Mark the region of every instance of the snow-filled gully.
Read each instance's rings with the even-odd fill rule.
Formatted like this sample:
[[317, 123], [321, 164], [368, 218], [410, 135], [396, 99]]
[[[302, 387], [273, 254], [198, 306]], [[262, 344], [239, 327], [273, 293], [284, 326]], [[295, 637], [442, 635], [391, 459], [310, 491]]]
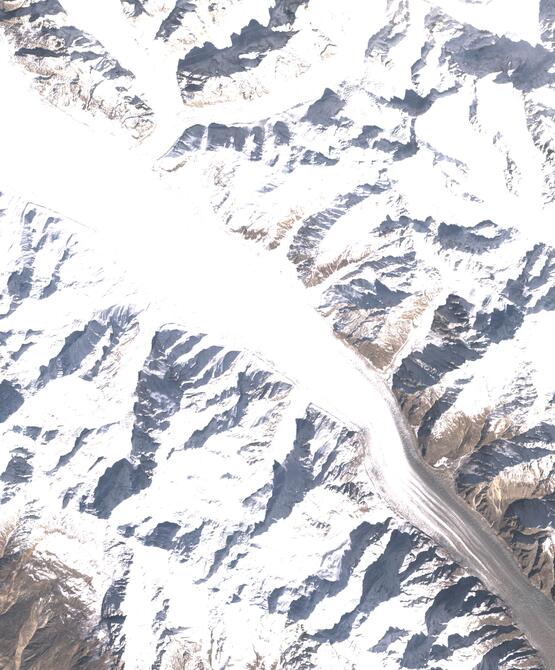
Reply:
[[90, 228], [107, 261], [125, 266], [132, 281], [139, 284], [163, 319], [206, 330], [229, 344], [253, 351], [271, 362], [282, 373], [304, 387], [318, 405], [366, 431], [368, 454], [368, 469], [391, 504], [412, 523], [434, 539], [505, 601], [532, 645], [542, 654], [546, 668], [555, 669], [555, 605], [526, 580], [508, 549], [467, 505], [442, 483], [417, 455], [415, 440], [388, 388], [376, 373], [334, 337], [325, 321], [317, 314], [289, 265], [278, 254], [260, 256], [254, 247], [221, 229], [208, 207], [202, 173], [193, 183], [176, 183], [173, 175], [162, 177], [150, 169], [148, 158], [113, 137], [100, 135], [37, 100], [8, 66], [4, 66], [3, 81], [9, 80], [11, 94], [4, 99], [0, 112], [1, 127], [15, 130], [3, 133], [0, 148], [0, 186], [73, 219]]

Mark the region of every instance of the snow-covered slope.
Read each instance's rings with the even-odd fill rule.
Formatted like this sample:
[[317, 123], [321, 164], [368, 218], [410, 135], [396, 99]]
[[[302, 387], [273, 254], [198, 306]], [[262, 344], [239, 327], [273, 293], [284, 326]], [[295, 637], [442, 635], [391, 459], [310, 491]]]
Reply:
[[[205, 660], [212, 653], [212, 667], [245, 668], [260, 655], [267, 667], [302, 668], [348, 668], [376, 664], [384, 668], [534, 668], [540, 664], [500, 601], [428, 539], [390, 510], [370, 484], [362, 437], [315, 407], [305, 393], [257, 358], [180, 324], [166, 323], [162, 307], [142, 304], [135, 288], [93, 247], [87, 230], [33, 204], [4, 194], [2, 198], [3, 289], [2, 364], [2, 517], [20, 530], [22, 547], [32, 547], [34, 559], [17, 574], [15, 587], [2, 590], [2, 598], [18, 608], [3, 608], [0, 625], [12, 634], [2, 637], [0, 652], [10, 668], [17, 651], [26, 668], [52, 668], [52, 653], [66, 655], [63, 604], [54, 599], [35, 625], [42, 599], [36, 581], [77, 593], [83, 615], [66, 617], [96, 652], [89, 660], [81, 649], [86, 667], [167, 668], [177, 652], [189, 649]], [[1, 560], [7, 574], [20, 555], [15, 549]], [[64, 667], [78, 667], [69, 654]]]
[[[203, 122], [189, 126], [160, 162], [163, 169], [187, 174], [202, 167], [213, 185], [213, 208], [233, 230], [289, 260], [336, 332], [387, 375], [404, 411], [417, 432], [423, 456], [454, 482], [459, 492], [509, 541], [527, 574], [547, 593], [552, 593], [554, 575], [553, 532], [550, 511], [553, 488], [553, 365], [549, 352], [555, 325], [553, 317], [553, 186], [552, 143], [553, 93], [549, 13], [544, 2], [538, 17], [532, 5], [524, 18], [513, 8], [491, 14], [513, 24], [492, 23], [483, 7], [449, 3], [437, 8], [424, 2], [389, 3], [382, 29], [367, 41], [366, 55], [338, 81], [332, 75], [316, 96], [305, 95], [301, 104], [279, 108], [269, 117], [254, 122], [245, 105], [241, 123], [230, 123], [229, 113], [204, 108]], [[230, 95], [242, 96], [239, 76], [224, 85]]]
[[[169, 668], [175, 653], [194, 655], [185, 667], [360, 668], [513, 668], [541, 666], [501, 601], [391, 508], [368, 476], [373, 467], [358, 426], [380, 423], [359, 393], [358, 379], [305, 310], [315, 307], [338, 338], [374, 367], [390, 387], [415, 434], [424, 460], [505, 541], [531, 583], [555, 597], [553, 314], [555, 296], [553, 121], [555, 113], [552, 3], [397, 0], [329, 6], [310, 0], [183, 2], [112, 0], [13, 0], [0, 5], [5, 80], [11, 93], [4, 107], [2, 175], [2, 249], [0, 425], [4, 430], [1, 468], [6, 525], [21, 528], [0, 566], [22, 577], [2, 598], [11, 606], [0, 620], [6, 644], [0, 651], [9, 667], [51, 668], [61, 622], [72, 620], [70, 652], [58, 647], [68, 667]], [[42, 614], [35, 574], [72, 585]], [[88, 135], [23, 94], [28, 81], [55, 106], [97, 131]], [[398, 499], [401, 483], [389, 498], [415, 522], [427, 501]], [[88, 224], [85, 228], [41, 207], [46, 204]], [[101, 250], [113, 238], [117, 265]], [[442, 539], [431, 519], [424, 529]]]

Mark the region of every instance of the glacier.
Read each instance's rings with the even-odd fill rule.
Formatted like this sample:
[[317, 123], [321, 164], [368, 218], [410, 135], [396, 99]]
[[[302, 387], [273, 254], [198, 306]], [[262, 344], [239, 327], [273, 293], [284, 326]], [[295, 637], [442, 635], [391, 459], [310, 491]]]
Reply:
[[[50, 668], [65, 615], [80, 629], [72, 650], [59, 646], [66, 667], [154, 668], [189, 667], [357, 668], [373, 663], [385, 668], [550, 668], [555, 658], [553, 535], [553, 387], [549, 351], [553, 328], [552, 173], [549, 140], [552, 59], [549, 2], [521, 4], [398, 1], [324, 8], [313, 2], [215, 3], [149, 2], [6, 2], [0, 12], [2, 82], [10, 93], [2, 107], [2, 256], [5, 260], [2, 329], [3, 519], [22, 533], [3, 559], [6, 575], [33, 545], [36, 555], [5, 594], [4, 640], [0, 653], [7, 667]], [[49, 574], [83, 601], [75, 614], [62, 614], [70, 596], [61, 589], [50, 612], [35, 584], [35, 574]]]

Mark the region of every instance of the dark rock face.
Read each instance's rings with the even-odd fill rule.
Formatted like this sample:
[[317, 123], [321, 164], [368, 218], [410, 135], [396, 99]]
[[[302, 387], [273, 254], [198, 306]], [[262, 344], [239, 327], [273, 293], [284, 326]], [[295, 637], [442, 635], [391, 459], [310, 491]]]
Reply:
[[145, 2], [141, 2], [141, 0], [121, 0], [122, 5], [123, 5], [125, 10], [130, 16], [135, 17], [139, 16], [145, 12], [144, 4], [146, 4], [149, 0], [145, 0]]
[[254, 68], [259, 65], [269, 52], [283, 48], [292, 36], [292, 32], [275, 31], [270, 27], [263, 26], [255, 20], [251, 20], [248, 25], [243, 28], [240, 33], [231, 35], [231, 46], [221, 49], [216, 48], [212, 43], [208, 42], [201, 47], [194, 47], [178, 64], [178, 79], [182, 88], [184, 99], [187, 95], [200, 91], [210, 78], [228, 76]]
[[555, 525], [555, 496], [553, 493], [533, 499], [519, 499], [509, 505], [506, 510], [500, 523], [501, 534], [515, 551], [517, 558], [532, 582], [555, 599], [555, 587], [554, 570], [550, 556], [551, 539]]
[[263, 127], [256, 126], [251, 128], [239, 126], [227, 126], [215, 123], [211, 123], [208, 128], [198, 124], [187, 129], [166, 155], [169, 158], [178, 158], [188, 153], [200, 150], [204, 139], [206, 135], [206, 151], [231, 148], [238, 152], [243, 152], [247, 141], [251, 140], [254, 146], [249, 155], [250, 160], [258, 160], [262, 158], [265, 136], [265, 131]]
[[400, 567], [412, 546], [412, 540], [407, 534], [394, 530], [391, 535], [389, 542], [384, 552], [377, 561], [367, 568], [364, 578], [359, 602], [356, 608], [350, 612], [346, 612], [332, 629], [325, 631], [321, 631], [316, 635], [316, 639], [321, 640], [325, 639], [337, 641], [347, 639], [357, 617], [367, 615], [381, 603], [397, 595], [400, 591]]
[[173, 547], [173, 541], [175, 536], [179, 529], [179, 525], [171, 522], [163, 522], [156, 525], [156, 526], [144, 539], [144, 544], [148, 546], [153, 546], [169, 550]]
[[128, 558], [129, 563], [124, 566], [123, 575], [109, 586], [102, 600], [101, 611], [101, 624], [107, 631], [111, 650], [115, 658], [120, 662], [124, 653], [125, 649], [126, 638], [123, 629], [126, 617], [122, 610], [122, 605], [125, 599], [128, 583], [129, 568], [132, 558]]
[[223, 125], [212, 123], [208, 128], [208, 135], [207, 146], [208, 150], [213, 150], [219, 147], [227, 148], [232, 147], [238, 151], [242, 151], [248, 134], [248, 129], [239, 127], [227, 127]]
[[337, 298], [352, 305], [352, 309], [359, 309], [372, 310], [385, 309], [396, 306], [406, 298], [408, 294], [402, 291], [394, 290], [389, 289], [385, 284], [378, 280], [372, 283], [362, 279], [354, 279], [349, 284], [338, 287], [335, 293]]
[[517, 89], [527, 92], [553, 82], [555, 77], [549, 71], [555, 60], [555, 56], [541, 45], [532, 46], [524, 41], [515, 42], [505, 37], [497, 37], [484, 31], [478, 31], [470, 26], [464, 26], [462, 34], [446, 43], [443, 48], [444, 57], [448, 59], [464, 73], [480, 77], [498, 72], [497, 82], [511, 82]]
[[314, 125], [328, 126], [336, 122], [335, 118], [345, 105], [345, 103], [335, 92], [328, 88], [326, 88], [321, 98], [310, 105], [303, 119]]
[[474, 306], [459, 296], [450, 294], [445, 303], [436, 309], [430, 332], [441, 338], [441, 344], [428, 344], [420, 351], [415, 351], [403, 360], [393, 377], [393, 388], [400, 394], [412, 394], [438, 383], [446, 373], [457, 369], [469, 361], [473, 361], [482, 357], [492, 343], [498, 343], [513, 337], [522, 324], [524, 316], [514, 305], [508, 304], [503, 309], [495, 308], [489, 312], [478, 312], [472, 321], [472, 316], [475, 311]]
[[41, 368], [41, 373], [38, 381], [38, 385], [42, 386], [59, 375], [61, 376], [74, 373], [80, 366], [83, 361], [94, 349], [106, 331], [108, 325], [100, 323], [95, 319], [86, 324], [83, 330], [73, 332], [67, 337], [63, 346], [58, 355], [49, 362], [47, 366]]
[[96, 351], [101, 340], [108, 334], [108, 344], [103, 346], [90, 370], [86, 371], [83, 376], [89, 380], [95, 377], [103, 363], [111, 354], [120, 341], [123, 335], [131, 329], [135, 319], [135, 315], [127, 309], [115, 307], [102, 313], [85, 324], [83, 329], [73, 332], [65, 338], [64, 344], [57, 355], [52, 358], [46, 366], [41, 366], [40, 374], [37, 384], [39, 388], [44, 386], [50, 381], [58, 377], [72, 374], [81, 369], [84, 360], [92, 353]]
[[59, 459], [55, 469], [57, 469], [66, 465], [70, 462], [70, 461], [84, 444], [88, 436], [93, 433], [93, 429], [83, 429], [80, 433], [76, 438], [73, 446], [71, 450], [67, 453], [62, 455]]
[[289, 144], [291, 139], [291, 133], [289, 129], [286, 124], [282, 121], [276, 121], [272, 128], [274, 137], [274, 142], [276, 145]]
[[[453, 616], [459, 613], [469, 614], [485, 607], [495, 610], [495, 603], [490, 594], [480, 588], [479, 582], [475, 578], [467, 577], [460, 580], [455, 584], [440, 592], [433, 601], [426, 614], [426, 624], [427, 632], [414, 635], [407, 643], [400, 667], [419, 669], [428, 668], [430, 662], [449, 659], [458, 651], [488, 637], [493, 632], [491, 627], [486, 624], [481, 628], [464, 637], [459, 635], [449, 636], [449, 645], [440, 645], [435, 642]], [[535, 653], [524, 640], [510, 640], [515, 644], [508, 647], [503, 643], [495, 648], [495, 654], [486, 654], [482, 662], [485, 668], [490, 667], [488, 663], [494, 658], [497, 662], [509, 662], [518, 659], [528, 659], [534, 663]], [[502, 627], [503, 633], [511, 634], [515, 630], [512, 625]], [[519, 652], [515, 655], [511, 655], [514, 650]]]
[[4, 422], [22, 406], [24, 402], [24, 397], [13, 384], [6, 380], [3, 380], [0, 384], [0, 423]]
[[520, 526], [524, 528], [555, 528], [555, 493], [542, 498], [531, 500], [519, 500], [511, 504], [507, 509], [506, 516], [516, 518]]
[[[5, 316], [9, 316], [30, 299], [46, 299], [56, 292], [61, 281], [60, 277], [67, 262], [72, 256], [70, 238], [59, 230], [60, 222], [59, 218], [35, 205], [27, 204], [21, 214], [21, 232], [19, 242], [20, 255], [16, 268], [7, 276], [6, 287], [7, 295], [11, 298], [9, 307]], [[31, 346], [31, 342], [24, 342], [18, 351], [11, 353], [15, 361]], [[53, 255], [45, 265], [41, 265], [41, 260], [49, 253]]]
[[[520, 271], [517, 277], [508, 280], [504, 289], [504, 293], [511, 302], [522, 308], [526, 308], [533, 312], [538, 312], [544, 309], [553, 311], [553, 287], [555, 283], [555, 250], [540, 242], [527, 252], [521, 262]], [[540, 298], [536, 300], [534, 294], [540, 294]]]
[[477, 666], [475, 670], [496, 670], [504, 665], [509, 668], [512, 664], [531, 657], [532, 653], [527, 644], [521, 640], [507, 640], [495, 648], [487, 652], [484, 657]]
[[[351, 118], [341, 115], [346, 103], [338, 92], [326, 88], [321, 96], [307, 107], [300, 105], [269, 118], [265, 118], [252, 125], [226, 125], [214, 122], [207, 125], [197, 124], [185, 129], [175, 143], [162, 157], [161, 164], [164, 170], [173, 171], [188, 162], [185, 156], [192, 152], [213, 151], [231, 148], [249, 160], [262, 161], [270, 168], [280, 167], [276, 169], [276, 176], [282, 171], [284, 178], [300, 166], [335, 167], [353, 147], [368, 149], [377, 154], [386, 154], [385, 161], [396, 161], [408, 159], [418, 151], [414, 128], [407, 125], [404, 142], [397, 139], [399, 132], [395, 132], [395, 139], [387, 137], [388, 132], [375, 125], [356, 125]], [[323, 149], [319, 135], [325, 135], [329, 142], [328, 149]], [[294, 121], [304, 131], [293, 134], [291, 128]], [[271, 192], [276, 184], [268, 183], [264, 192]], [[237, 166], [241, 165], [241, 156], [237, 156], [235, 161], [228, 155]], [[248, 59], [241, 59], [242, 64], [248, 63]], [[339, 134], [335, 137], [334, 130]]]
[[9, 295], [16, 300], [20, 301], [28, 297], [30, 293], [33, 273], [31, 267], [23, 267], [20, 271], [16, 271], [11, 274], [8, 279], [7, 286]]
[[195, 11], [196, 7], [195, 3], [188, 0], [176, 0], [175, 6], [166, 18], [162, 22], [156, 34], [156, 38], [167, 41], [181, 25], [183, 20], [187, 14]]
[[390, 627], [381, 639], [371, 650], [376, 653], [381, 653], [386, 652], [390, 645], [400, 639], [406, 635], [406, 631], [395, 627]]
[[488, 313], [481, 312], [477, 314], [474, 324], [474, 329], [480, 334], [480, 338], [476, 341], [485, 347], [490, 343], [498, 343], [512, 338], [519, 329], [524, 320], [524, 315], [513, 305], [508, 304], [502, 309], [494, 309]]
[[5, 470], [0, 476], [0, 480], [4, 485], [4, 490], [1, 498], [0, 503], [4, 503], [11, 499], [16, 493], [18, 487], [28, 482], [32, 479], [34, 469], [32, 462], [34, 454], [21, 446], [11, 451], [11, 457], [6, 466]]
[[540, 0], [539, 17], [541, 30], [542, 40], [546, 46], [551, 47], [553, 46], [555, 38], [555, 4], [554, 0]]
[[[191, 352], [202, 340], [202, 335], [186, 335], [183, 331], [168, 328], [160, 331], [153, 338], [151, 352], [139, 376], [136, 393], [138, 398], [134, 408], [136, 418], [133, 430], [132, 443], [132, 453], [135, 458], [139, 458], [146, 468], [152, 469], [155, 465], [153, 458], [157, 447], [155, 434], [166, 429], [169, 425], [169, 419], [179, 410], [181, 401], [185, 393], [206, 383], [211, 379], [224, 373], [231, 367], [239, 352], [227, 352], [221, 357], [222, 347], [212, 346], [201, 349], [183, 362], [179, 362], [180, 358]], [[210, 425], [202, 431], [197, 431], [188, 441], [187, 446], [202, 446], [202, 440], [208, 438], [211, 429]]]
[[[243, 522], [227, 535], [224, 545], [216, 551], [206, 579], [212, 577], [224, 564], [233, 550], [238, 555], [227, 563], [233, 568], [246, 554], [241, 550], [256, 538], [271, 531], [275, 523], [288, 518], [298, 506], [302, 504], [311, 490], [325, 483], [328, 478], [332, 478], [334, 472], [336, 452], [332, 449], [322, 462], [323, 456], [311, 449], [311, 442], [320, 428], [333, 429], [335, 450], [339, 451], [342, 445], [350, 444], [354, 438], [354, 432], [345, 429], [341, 429], [310, 405], [304, 418], [296, 421], [296, 434], [291, 450], [282, 462], [273, 462], [271, 484], [243, 499], [243, 506], [248, 510], [255, 506], [261, 506], [262, 517], [255, 524]], [[261, 394], [256, 394], [249, 402], [266, 397], [286, 398], [291, 388], [282, 383], [272, 386], [266, 383]], [[268, 597], [269, 607], [274, 609], [282, 589], [277, 588]], [[265, 499], [263, 505], [258, 500]]]
[[20, 484], [28, 481], [32, 478], [33, 468], [30, 460], [33, 455], [24, 449], [20, 448], [13, 452], [13, 454], [4, 472], [0, 477], [2, 481], [8, 484]]
[[[195, 430], [184, 445], [185, 449], [194, 449], [202, 447], [211, 436], [230, 430], [239, 425], [250, 405], [253, 400], [266, 397], [273, 398], [287, 393], [290, 389], [290, 385], [282, 382], [277, 382], [270, 380], [270, 373], [261, 370], [249, 371], [239, 371], [233, 394], [237, 399], [234, 405], [229, 409], [216, 414], [203, 428]], [[228, 361], [224, 362], [224, 365], [231, 365], [232, 361], [230, 356]], [[228, 352], [234, 355], [238, 352]]]
[[[82, 504], [82, 509], [103, 518], [108, 518], [115, 507], [125, 500], [150, 486], [152, 475], [156, 467], [156, 452], [159, 445], [158, 436], [169, 427], [169, 420], [179, 409], [183, 393], [202, 385], [214, 377], [225, 373], [237, 358], [238, 352], [228, 352], [220, 358], [221, 347], [207, 347], [186, 358], [193, 348], [201, 342], [203, 336], [187, 336], [183, 331], [169, 328], [158, 331], [152, 340], [151, 351], [138, 377], [136, 392], [137, 400], [134, 406], [135, 420], [131, 437], [131, 459], [123, 458], [107, 468], [99, 479], [91, 502]], [[188, 446], [200, 447], [212, 432], [225, 429], [224, 424], [230, 426], [240, 420], [247, 398], [240, 393], [237, 408], [228, 414], [214, 420], [214, 426], [210, 425], [190, 438]], [[177, 538], [176, 542], [186, 554], [195, 542], [194, 532], [189, 538], [185, 535]], [[87, 435], [79, 437], [71, 452], [61, 458], [63, 466], [81, 446]], [[156, 544], [157, 533], [146, 539], [146, 544]], [[159, 531], [166, 534], [167, 544], [173, 540], [168, 529]], [[239, 378], [239, 388], [243, 384]]]
[[203, 531], [205, 524], [201, 522], [201, 525], [190, 531], [184, 533], [175, 539], [175, 548], [183, 560], [187, 560], [189, 557], [199, 545], [201, 541]]
[[412, 90], [407, 90], [403, 98], [394, 97], [390, 102], [392, 106], [396, 107], [413, 116], [417, 116], [423, 114], [429, 110], [433, 103], [435, 96], [433, 91], [428, 96], [422, 97]]
[[339, 570], [339, 577], [335, 580], [323, 579], [315, 575], [308, 578], [305, 583], [305, 589], [308, 593], [293, 601], [289, 607], [288, 616], [292, 621], [304, 620], [308, 618], [316, 608], [325, 598], [334, 596], [346, 587], [353, 569], [358, 565], [366, 549], [384, 536], [388, 529], [388, 520], [378, 524], [363, 523], [351, 531], [349, 538], [350, 545], [343, 554]]
[[313, 150], [308, 150], [303, 153], [300, 163], [303, 165], [332, 166], [338, 163], [338, 158], [333, 158], [326, 156], [320, 152], [312, 151]]
[[[297, 146], [286, 147], [291, 143], [291, 133], [285, 121], [277, 121], [269, 124], [265, 121], [259, 125], [251, 126], [228, 126], [213, 122], [207, 127], [197, 124], [186, 129], [175, 143], [163, 157], [164, 169], [171, 171], [179, 167], [185, 161], [179, 161], [180, 157], [185, 157], [190, 153], [198, 151], [218, 151], [224, 149], [232, 149], [253, 161], [265, 160], [268, 165], [273, 166], [280, 156], [279, 147], [289, 158], [286, 169], [289, 173], [299, 165], [326, 167], [335, 166], [339, 161], [339, 157], [335, 157], [330, 146], [330, 156], [321, 152]], [[266, 141], [271, 137], [271, 145]]]
[[26, 298], [30, 295], [32, 284], [34, 278], [32, 234], [35, 219], [37, 212], [35, 208], [29, 207], [22, 215], [22, 227], [20, 241], [20, 248], [23, 253], [18, 269], [14, 270], [8, 277], [6, 287], [8, 294], [11, 298], [11, 304], [7, 316], [17, 309]]
[[394, 141], [383, 138], [375, 141], [372, 146], [377, 150], [392, 154], [393, 160], [395, 161], [404, 160], [413, 156], [418, 152], [419, 148], [415, 135], [414, 130], [412, 130], [411, 133], [410, 141], [405, 143], [394, 140]]
[[482, 221], [474, 226], [466, 228], [452, 224], [441, 223], [438, 228], [438, 240], [441, 246], [445, 249], [455, 249], [470, 253], [481, 253], [497, 248], [510, 238], [510, 232], [496, 227], [491, 221]]
[[206, 127], [200, 124], [195, 124], [185, 130], [172, 148], [168, 153], [169, 156], [174, 157], [178, 157], [188, 152], [196, 151], [200, 148], [203, 137], [205, 133]]
[[150, 486], [150, 479], [142, 466], [133, 466], [128, 459], [121, 459], [108, 468], [100, 478], [94, 492], [93, 500], [89, 510], [100, 518], [108, 518], [115, 507], [125, 500]]
[[382, 129], [380, 127], [372, 125], [364, 125], [361, 130], [360, 134], [354, 139], [352, 141], [353, 146], [361, 148], [366, 149], [370, 147], [373, 140], [378, 136]]
[[26, 426], [23, 430], [23, 434], [28, 437], [29, 437], [34, 441], [38, 438], [42, 431], [41, 427], [35, 426]]
[[[284, 26], [292, 26], [299, 7], [307, 4], [309, 0], [276, 0], [275, 5], [270, 8], [270, 20], [266, 26], [253, 19], [237, 33], [231, 35], [231, 46], [219, 49], [210, 42], [206, 42], [200, 47], [194, 47], [179, 61], [177, 73], [184, 100], [202, 90], [207, 81], [212, 78], [228, 77], [234, 74], [247, 71], [258, 66], [270, 52], [282, 49], [295, 33], [291, 31], [282, 30]], [[176, 7], [164, 23], [166, 34], [169, 28], [175, 30], [186, 12], [194, 9], [190, 3], [178, 1], [179, 9]]]
[[426, 345], [421, 352], [416, 352], [404, 360], [398, 371], [394, 374], [393, 386], [395, 390], [408, 394], [414, 393], [422, 390], [437, 383], [445, 373], [452, 371], [462, 366], [466, 361], [479, 359], [479, 354], [460, 341], [447, 342], [441, 346], [433, 344]]
[[540, 0], [540, 19], [543, 21], [555, 21], [555, 0]]
[[312, 462], [310, 450], [310, 442], [314, 435], [314, 424], [309, 418], [304, 420], [297, 420], [296, 436], [292, 450], [287, 456], [283, 464], [274, 462], [273, 472], [272, 493], [266, 504], [265, 518], [255, 526], [253, 534], [258, 535], [267, 531], [271, 525], [288, 516], [296, 504], [301, 501], [314, 484], [314, 477], [312, 471]]
[[42, 16], [56, 15], [64, 12], [62, 5], [56, 0], [40, 0], [33, 2], [26, 2], [18, 7], [8, 9], [0, 8], [0, 20], [6, 20], [11, 18], [28, 17], [29, 21], [34, 22]]
[[276, 0], [275, 4], [270, 9], [270, 20], [269, 27], [274, 28], [278, 28], [287, 25], [292, 25], [296, 17], [297, 12], [300, 7], [308, 5], [311, 0]]
[[186, 382], [189, 373], [193, 374], [198, 369], [202, 369], [202, 362], [198, 360], [179, 366], [175, 363], [181, 355], [188, 354], [203, 337], [195, 336], [184, 337], [184, 332], [174, 329], [167, 329], [156, 333], [151, 344], [151, 350], [143, 368], [139, 373], [136, 390], [137, 400], [134, 407], [135, 420], [132, 433], [132, 456], [139, 460], [151, 471], [155, 466], [154, 455], [158, 446], [155, 436], [157, 432], [165, 430], [169, 424], [168, 420], [179, 408], [184, 390], [181, 386]]

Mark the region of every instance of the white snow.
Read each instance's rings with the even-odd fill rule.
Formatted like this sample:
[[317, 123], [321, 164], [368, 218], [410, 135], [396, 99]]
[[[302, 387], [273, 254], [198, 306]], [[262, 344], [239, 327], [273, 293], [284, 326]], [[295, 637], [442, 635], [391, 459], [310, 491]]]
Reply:
[[[405, 455], [406, 436], [401, 435], [394, 405], [385, 387], [333, 334], [312, 306], [312, 298], [300, 285], [291, 266], [278, 254], [260, 256], [251, 245], [224, 231], [208, 204], [206, 177], [202, 170], [188, 169], [186, 184], [152, 169], [152, 159], [161, 153], [169, 131], [203, 117], [204, 111], [182, 112], [172, 73], [159, 76], [159, 67], [168, 64], [165, 53], [142, 52], [116, 3], [105, 1], [92, 7], [76, 0], [65, 0], [64, 6], [74, 21], [97, 36], [126, 66], [132, 63], [140, 84], [159, 118], [161, 131], [141, 147], [133, 148], [119, 136], [103, 135], [40, 101], [8, 58], [5, 45], [0, 45], [0, 78], [9, 93], [0, 107], [0, 125], [9, 130], [0, 136], [0, 185], [83, 223], [98, 240], [107, 264], [115, 264], [150, 302], [153, 318], [160, 322], [183, 322], [237, 349], [255, 352], [297, 385], [299, 398], [309, 398], [347, 424], [367, 429], [369, 445], [368, 462], [376, 466], [387, 493], [406, 515], [465, 559], [491, 586], [510, 598], [528, 592], [509, 556], [499, 552], [484, 530], [474, 530], [472, 516], [463, 517], [444, 491], [429, 491]], [[525, 228], [533, 239], [553, 240], [552, 227], [546, 227], [551, 215], [538, 204], [541, 177], [533, 148], [525, 135], [520, 95], [484, 80], [478, 93], [482, 130], [467, 123], [474, 92], [470, 86], [440, 100], [418, 122], [418, 132], [433, 148], [463, 159], [469, 166], [468, 189], [481, 194], [484, 204], [475, 208], [504, 227]], [[230, 103], [224, 113], [236, 122], [317, 98], [325, 86], [334, 87], [348, 75], [363, 78], [362, 56], [369, 36], [386, 21], [386, 0], [371, 8], [354, 0], [323, 12], [313, 3], [300, 15], [299, 26], [317, 26], [312, 35], [305, 29], [291, 40], [291, 52], [318, 63], [305, 71], [299, 64], [294, 85], [288, 86], [289, 62], [280, 70], [277, 55], [273, 61], [281, 86], [254, 104]], [[460, 202], [442, 190], [429, 150], [392, 168], [391, 175], [406, 185], [405, 204], [424, 218], [430, 213], [431, 193], [436, 201], [434, 215], [455, 215]], [[150, 629], [159, 604], [153, 600], [158, 575], [167, 570], [164, 555], [138, 546], [131, 577], [145, 588], [132, 591], [125, 604], [129, 625], [145, 633], [148, 656], [153, 653]], [[49, 383], [48, 393], [38, 393], [22, 411], [54, 420], [58, 411], [92, 414], [104, 403], [78, 379], [66, 378]], [[498, 2], [478, 6], [479, 26], [492, 28], [492, 16], [504, 16], [494, 31], [535, 40], [538, 28], [532, 17], [535, 3], [514, 5], [515, 13], [500, 11]], [[181, 597], [173, 600], [170, 618], [178, 623], [192, 607], [202, 619], [209, 594], [191, 586], [191, 574], [171, 565], [167, 585]], [[223, 464], [215, 443], [214, 450], [193, 461], [189, 454], [176, 455], [180, 468], [210, 487], [231, 464], [240, 472], [243, 463], [236, 454]], [[500, 129], [528, 167], [518, 194], [509, 193], [501, 176], [502, 157], [490, 138]], [[275, 523], [273, 545], [262, 539], [257, 550], [289, 580], [300, 570], [279, 540], [283, 524]], [[316, 209], [335, 173], [331, 170], [325, 180], [315, 176], [312, 191], [304, 183], [287, 188], [292, 200], [304, 189], [307, 209]], [[164, 477], [148, 493], [158, 495], [162, 509], [184, 483], [170, 472], [174, 462], [161, 466]], [[236, 482], [229, 483], [220, 512], [232, 517], [243, 514]], [[46, 499], [60, 495], [61, 487], [42, 478], [33, 489]], [[139, 667], [146, 648], [138, 644], [126, 650], [128, 667]], [[124, 519], [130, 507], [145, 503], [141, 494], [117, 507], [113, 522]], [[330, 499], [314, 501], [314, 514], [323, 507], [332, 524], [340, 522]], [[292, 517], [306, 544], [317, 541], [305, 519]], [[353, 246], [348, 216], [332, 235]], [[464, 21], [466, 4], [444, 0], [443, 5]], [[511, 110], [511, 120], [498, 130], [494, 119], [502, 106]], [[122, 409], [115, 405], [101, 419], [108, 424]], [[515, 599], [515, 608], [526, 625], [527, 607]], [[86, 305], [70, 304], [77, 324]], [[332, 45], [330, 58], [314, 58], [327, 43]], [[57, 318], [36, 307], [38, 322]], [[200, 490], [196, 499], [199, 508], [211, 504]], [[376, 620], [389, 607], [401, 607], [397, 602], [375, 611]], [[407, 78], [389, 92], [402, 94]], [[37, 360], [45, 360], [45, 351], [37, 349]], [[59, 342], [52, 340], [47, 346], [59, 349]], [[313, 566], [305, 561], [301, 567], [308, 572]], [[316, 562], [320, 553], [315, 550], [310, 559]], [[469, 525], [458, 529], [462, 517]], [[78, 456], [71, 467], [81, 467]], [[13, 319], [25, 319], [24, 310]], [[211, 115], [224, 108], [213, 106]], [[354, 598], [347, 591], [340, 598]]]

